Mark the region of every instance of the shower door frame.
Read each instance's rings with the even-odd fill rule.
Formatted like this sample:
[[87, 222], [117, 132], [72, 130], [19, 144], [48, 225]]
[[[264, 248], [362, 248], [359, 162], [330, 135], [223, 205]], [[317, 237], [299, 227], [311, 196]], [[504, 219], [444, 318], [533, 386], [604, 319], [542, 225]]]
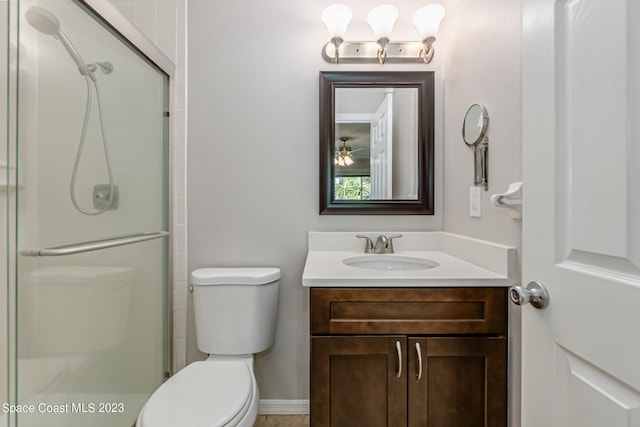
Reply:
[[[167, 178], [163, 185], [166, 196], [166, 227], [169, 233], [165, 239], [166, 257], [164, 276], [166, 283], [166, 292], [164, 299], [166, 306], [166, 315], [164, 327], [166, 340], [166, 349], [165, 378], [173, 375], [173, 275], [174, 239], [173, 234], [174, 178], [173, 157], [174, 127], [173, 123], [175, 80], [176, 65], [119, 11], [110, 3], [103, 0], [70, 0], [88, 14], [93, 16], [122, 43], [126, 45], [146, 62], [167, 76], [164, 92], [165, 96], [166, 118], [163, 122], [163, 134], [166, 139], [165, 165]], [[18, 403], [17, 389], [18, 385], [17, 368], [18, 357], [17, 332], [17, 304], [18, 256], [18, 201], [17, 190], [20, 172], [17, 167], [19, 132], [18, 125], [19, 54], [17, 54], [14, 66], [7, 60], [7, 80], [1, 83], [7, 86], [7, 110], [5, 119], [7, 126], [6, 138], [7, 164], [16, 164], [16, 169], [7, 168], [6, 208], [7, 216], [6, 250], [7, 256], [6, 286], [7, 326], [6, 351], [7, 355], [6, 382], [7, 403], [12, 404]], [[8, 10], [7, 25], [7, 56], [9, 60], [11, 45], [19, 46], [21, 0], [6, 0]], [[8, 425], [15, 425], [17, 418], [8, 416]], [[13, 186], [17, 189], [14, 193], [9, 189]], [[16, 73], [10, 73], [15, 68]]]

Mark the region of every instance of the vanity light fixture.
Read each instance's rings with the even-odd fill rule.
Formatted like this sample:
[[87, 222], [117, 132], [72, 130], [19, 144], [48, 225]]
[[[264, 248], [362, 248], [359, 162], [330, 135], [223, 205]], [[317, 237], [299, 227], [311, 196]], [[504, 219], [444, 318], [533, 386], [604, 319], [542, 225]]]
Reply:
[[336, 4], [326, 8], [322, 13], [321, 18], [328, 30], [330, 37], [330, 42], [334, 47], [334, 55], [336, 62], [338, 62], [339, 54], [339, 46], [343, 43], [346, 30], [352, 18], [353, 14], [351, 10], [348, 6], [341, 4]]
[[352, 138], [348, 137], [341, 137], [342, 145], [339, 149], [335, 159], [335, 164], [342, 167], [349, 166], [354, 163], [353, 159], [351, 157], [351, 147], [346, 147], [346, 141]]
[[389, 43], [393, 27], [399, 15], [397, 8], [391, 5], [381, 5], [371, 10], [367, 16], [367, 21], [371, 27], [375, 35], [377, 43], [379, 47], [377, 54], [377, 57], [380, 64], [384, 64], [387, 54], [386, 48]]
[[419, 9], [414, 13], [412, 21], [418, 32], [420, 41], [407, 41], [391, 42], [391, 35], [395, 22], [398, 17], [398, 11], [393, 5], [381, 5], [371, 10], [366, 18], [375, 35], [376, 41], [367, 41], [353, 42], [344, 40], [347, 28], [353, 16], [352, 10], [348, 6], [341, 4], [335, 4], [325, 9], [321, 17], [329, 32], [330, 41], [325, 44], [322, 54], [325, 61], [333, 63], [431, 63], [434, 53], [434, 45], [440, 23], [445, 13], [444, 7], [438, 4], [430, 4]]

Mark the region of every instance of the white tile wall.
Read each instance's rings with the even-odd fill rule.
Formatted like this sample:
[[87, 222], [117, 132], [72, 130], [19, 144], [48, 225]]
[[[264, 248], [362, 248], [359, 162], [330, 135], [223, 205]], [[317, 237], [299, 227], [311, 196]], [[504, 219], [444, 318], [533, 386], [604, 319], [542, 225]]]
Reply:
[[187, 282], [186, 225], [186, 202], [187, 198], [186, 187], [186, 85], [185, 81], [186, 51], [186, 5], [184, 0], [110, 0], [112, 4], [153, 42], [176, 64], [176, 70], [172, 87], [172, 101], [171, 110], [172, 118], [173, 192], [172, 226], [174, 247], [173, 260], [173, 368], [176, 372], [186, 365]]

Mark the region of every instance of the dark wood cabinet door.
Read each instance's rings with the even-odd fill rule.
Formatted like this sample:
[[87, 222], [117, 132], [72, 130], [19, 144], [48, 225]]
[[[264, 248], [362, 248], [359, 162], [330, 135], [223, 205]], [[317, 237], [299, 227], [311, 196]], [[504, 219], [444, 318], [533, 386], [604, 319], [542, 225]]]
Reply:
[[[408, 338], [408, 426], [415, 427], [504, 427], [508, 424], [506, 407], [507, 397], [507, 340], [503, 337], [480, 337], [476, 338], [456, 337], [436, 337], [432, 338]], [[418, 379], [419, 368], [416, 344], [420, 345], [422, 364], [422, 376]]]
[[[407, 426], [406, 336], [312, 336], [311, 341], [311, 427], [353, 427], [357, 426], [378, 427]], [[400, 355], [396, 349], [400, 343]]]

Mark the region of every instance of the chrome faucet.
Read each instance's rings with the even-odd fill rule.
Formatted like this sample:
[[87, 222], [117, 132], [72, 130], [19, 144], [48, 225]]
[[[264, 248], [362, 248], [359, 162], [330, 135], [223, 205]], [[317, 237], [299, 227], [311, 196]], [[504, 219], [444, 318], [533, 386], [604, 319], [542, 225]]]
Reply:
[[364, 252], [367, 253], [385, 254], [386, 253], [394, 253], [393, 243], [393, 239], [396, 238], [402, 237], [401, 233], [387, 237], [383, 235], [378, 236], [374, 245], [372, 241], [368, 236], [360, 235], [356, 235], [357, 238], [361, 238], [365, 239], [365, 248]]

